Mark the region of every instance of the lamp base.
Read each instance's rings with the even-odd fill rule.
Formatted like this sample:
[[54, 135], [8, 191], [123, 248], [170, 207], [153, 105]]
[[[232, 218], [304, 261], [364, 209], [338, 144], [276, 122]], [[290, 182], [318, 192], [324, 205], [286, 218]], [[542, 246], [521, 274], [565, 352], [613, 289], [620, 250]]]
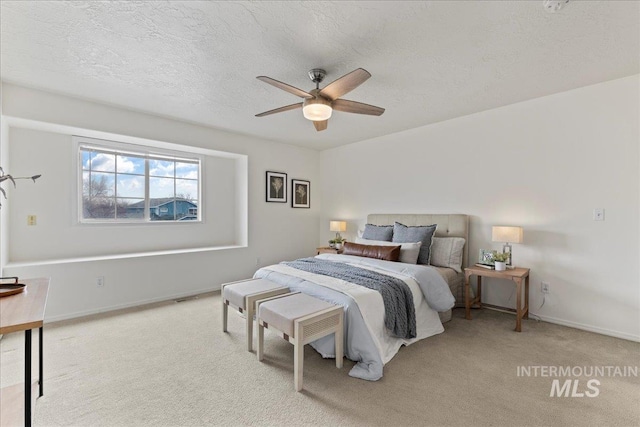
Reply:
[[509, 243], [505, 243], [503, 246], [503, 253], [509, 253], [509, 257], [507, 261], [506, 262], [507, 268], [510, 269], [514, 268], [512, 265], [512, 247]]

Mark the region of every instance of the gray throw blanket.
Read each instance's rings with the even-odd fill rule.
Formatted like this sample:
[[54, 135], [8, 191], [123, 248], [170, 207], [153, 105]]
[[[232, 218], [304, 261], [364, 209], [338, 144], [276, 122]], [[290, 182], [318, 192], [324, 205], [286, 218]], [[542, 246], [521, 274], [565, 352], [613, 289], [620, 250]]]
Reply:
[[412, 292], [406, 283], [400, 279], [362, 268], [340, 263], [314, 258], [304, 258], [293, 261], [280, 263], [307, 272], [333, 277], [378, 291], [382, 297], [385, 309], [385, 326], [397, 337], [410, 339], [416, 337], [416, 324], [415, 309]]

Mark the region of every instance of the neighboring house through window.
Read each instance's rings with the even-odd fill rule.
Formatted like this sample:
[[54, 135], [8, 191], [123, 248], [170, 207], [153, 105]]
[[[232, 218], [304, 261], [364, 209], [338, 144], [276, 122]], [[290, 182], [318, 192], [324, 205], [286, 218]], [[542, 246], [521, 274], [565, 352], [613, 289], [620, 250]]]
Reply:
[[79, 203], [79, 218], [81, 222], [136, 222], [159, 221], [199, 221], [203, 212], [200, 208], [202, 190], [201, 185], [202, 161], [197, 154], [156, 150], [149, 147], [76, 137], [78, 141], [80, 198]]

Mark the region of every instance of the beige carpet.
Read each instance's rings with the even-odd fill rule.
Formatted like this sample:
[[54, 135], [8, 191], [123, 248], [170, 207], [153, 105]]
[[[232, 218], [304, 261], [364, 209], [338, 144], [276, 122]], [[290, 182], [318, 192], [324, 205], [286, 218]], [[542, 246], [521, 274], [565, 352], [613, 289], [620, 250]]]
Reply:
[[[640, 377], [601, 377], [598, 397], [550, 397], [552, 378], [517, 377], [517, 366], [639, 366], [640, 344], [540, 322], [525, 321], [522, 334], [514, 332], [515, 317], [489, 310], [474, 311], [474, 321], [464, 320], [462, 310], [455, 310], [453, 320], [445, 325], [446, 332], [402, 349], [386, 367], [384, 379], [372, 383], [347, 376], [353, 362], [346, 360], [343, 370], [335, 369], [334, 360], [325, 360], [307, 346], [304, 375], [305, 391], [297, 394], [293, 388], [293, 347], [274, 335], [266, 334], [266, 363], [261, 364], [245, 349], [244, 320], [234, 313], [230, 315], [228, 335], [221, 332], [220, 294], [209, 294], [181, 303], [169, 302], [47, 325], [45, 329], [45, 394], [36, 404], [35, 426], [87, 426], [320, 425], [399, 426], [449, 425], [470, 426], [558, 425], [640, 426]], [[23, 333], [8, 334], [0, 341], [1, 385], [20, 383], [23, 373]], [[581, 377], [579, 391], [585, 391], [587, 378]]]

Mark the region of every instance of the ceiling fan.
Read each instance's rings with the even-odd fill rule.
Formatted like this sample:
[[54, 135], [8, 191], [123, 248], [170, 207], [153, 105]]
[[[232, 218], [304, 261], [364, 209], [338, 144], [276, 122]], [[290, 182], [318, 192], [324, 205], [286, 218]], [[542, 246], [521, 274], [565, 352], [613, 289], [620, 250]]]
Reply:
[[363, 103], [342, 99], [340, 97], [356, 88], [372, 76], [369, 72], [361, 68], [355, 70], [339, 78], [320, 90], [319, 85], [327, 74], [325, 70], [316, 68], [308, 72], [309, 78], [316, 84], [316, 88], [308, 92], [266, 76], [258, 76], [257, 79], [305, 99], [303, 102], [289, 105], [257, 114], [256, 117], [261, 117], [273, 114], [302, 108], [305, 119], [312, 120], [317, 131], [326, 130], [328, 120], [331, 116], [333, 110], [351, 113], [381, 116], [386, 109]]

